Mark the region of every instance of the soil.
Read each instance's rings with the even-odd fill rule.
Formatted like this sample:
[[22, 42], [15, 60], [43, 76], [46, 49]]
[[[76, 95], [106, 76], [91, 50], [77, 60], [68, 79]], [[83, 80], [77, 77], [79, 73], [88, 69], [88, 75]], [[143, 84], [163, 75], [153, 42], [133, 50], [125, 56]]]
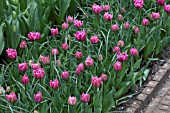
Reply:
[[[161, 67], [170, 59], [170, 43], [166, 48], [162, 50], [160, 54], [154, 56], [154, 58], [158, 58], [158, 60], [152, 61], [151, 62], [149, 65], [148, 69], [150, 70], [147, 80], [144, 82], [142, 87], [136, 86], [136, 89], [135, 90], [128, 93], [128, 94], [132, 94], [137, 92], [141, 92], [146, 86], [149, 81], [153, 79], [151, 78], [153, 78], [155, 74], [160, 68]], [[132, 97], [130, 97], [128, 98], [126, 103], [122, 104], [121, 106], [116, 108], [116, 111], [125, 111], [128, 106], [129, 108], [129, 104], [130, 106], [134, 100], [136, 100], [137, 95], [136, 95]]]

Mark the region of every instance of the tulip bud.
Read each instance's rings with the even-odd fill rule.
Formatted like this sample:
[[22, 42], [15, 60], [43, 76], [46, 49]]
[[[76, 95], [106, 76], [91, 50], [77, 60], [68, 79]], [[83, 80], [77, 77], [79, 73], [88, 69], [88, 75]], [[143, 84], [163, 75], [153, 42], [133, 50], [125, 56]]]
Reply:
[[50, 80], [50, 84], [49, 82], [51, 88], [56, 89], [58, 89], [59, 85], [60, 85], [58, 80], [56, 78], [54, 81]]
[[25, 73], [21, 80], [24, 85], [28, 84], [29, 83], [29, 79], [27, 75]]
[[99, 41], [98, 37], [96, 36], [92, 36], [90, 39], [91, 43], [94, 44], [98, 43]]
[[99, 87], [102, 83], [102, 78], [100, 78], [92, 76], [92, 81], [91, 81], [93, 86], [95, 87]]
[[123, 47], [124, 45], [124, 41], [123, 40], [119, 40], [117, 44], [118, 44], [119, 47]]
[[93, 65], [94, 61], [89, 55], [87, 59], [86, 57], [85, 64], [87, 67], [91, 67]]
[[122, 70], [122, 66], [120, 62], [116, 62], [114, 65], [114, 70], [118, 71]]
[[101, 61], [103, 60], [103, 57], [101, 53], [98, 57], [98, 60]]
[[140, 31], [139, 27], [135, 26], [134, 29], [134, 33], [136, 34], [140, 32]]
[[104, 82], [108, 80], [108, 76], [106, 74], [102, 74], [101, 77]]
[[138, 50], [136, 48], [132, 48], [130, 49], [130, 53], [133, 57], [134, 56], [138, 55]]
[[120, 21], [124, 18], [123, 17], [120, 13], [118, 16], [118, 20]]
[[130, 27], [129, 23], [127, 21], [124, 25], [124, 28], [127, 29]]
[[103, 8], [104, 11], [109, 11], [110, 9], [110, 5], [105, 5]]
[[39, 90], [37, 94], [34, 94], [34, 100], [38, 103], [40, 103], [43, 99], [43, 98], [42, 94]]
[[75, 56], [76, 59], [81, 59], [82, 57], [82, 52], [76, 51]]
[[147, 26], [149, 24], [149, 20], [145, 18], [144, 18], [142, 22], [143, 27], [144, 26]]
[[57, 62], [58, 66], [62, 66], [61, 62], [59, 61], [61, 60], [56, 60], [56, 64]]
[[13, 92], [8, 95], [6, 93], [6, 99], [11, 103], [16, 102], [17, 101], [17, 97], [15, 93], [16, 92]]
[[61, 78], [66, 79], [64, 80], [68, 79], [69, 75], [69, 73], [65, 70], [64, 70], [61, 75]]
[[8, 85], [6, 88], [6, 92], [9, 93], [11, 92], [11, 89]]
[[73, 17], [69, 16], [67, 18], [67, 22], [70, 23], [74, 22], [73, 21]]
[[113, 30], [114, 32], [119, 30], [119, 25], [117, 24], [113, 24], [115, 25], [111, 25], [112, 32]]
[[68, 99], [68, 104], [74, 106], [75, 105], [77, 101], [76, 97], [71, 97], [71, 95]]
[[20, 48], [22, 48], [22, 49], [27, 47], [27, 45], [26, 41], [24, 41], [20, 43]]
[[81, 96], [81, 101], [85, 103], [89, 102], [90, 100], [90, 95], [88, 94], [84, 94], [84, 92]]
[[125, 8], [121, 8], [121, 13], [125, 13], [126, 11], [126, 9]]
[[63, 50], [68, 50], [69, 48], [69, 46], [65, 41], [61, 46]]
[[104, 15], [104, 20], [109, 21], [111, 21], [113, 17], [113, 15], [108, 13], [107, 11]]
[[68, 29], [68, 24], [64, 22], [62, 25], [62, 29], [64, 30]]

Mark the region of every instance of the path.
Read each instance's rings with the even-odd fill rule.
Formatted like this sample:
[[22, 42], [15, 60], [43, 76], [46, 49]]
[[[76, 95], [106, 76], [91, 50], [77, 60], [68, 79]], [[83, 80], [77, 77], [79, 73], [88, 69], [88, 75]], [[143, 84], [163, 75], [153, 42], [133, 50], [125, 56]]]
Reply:
[[155, 98], [153, 98], [153, 99], [149, 104], [146, 109], [143, 113], [170, 113], [170, 79], [168, 79], [165, 83], [163, 87], [162, 87], [160, 91], [159, 90]]

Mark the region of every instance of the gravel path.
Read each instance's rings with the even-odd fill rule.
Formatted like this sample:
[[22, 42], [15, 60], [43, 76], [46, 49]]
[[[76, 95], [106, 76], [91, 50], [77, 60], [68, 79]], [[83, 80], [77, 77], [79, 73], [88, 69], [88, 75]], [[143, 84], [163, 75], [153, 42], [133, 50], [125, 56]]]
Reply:
[[170, 113], [170, 77], [165, 83], [163, 86], [158, 92], [155, 98], [152, 99], [154, 100], [152, 100], [144, 111], [143, 113]]

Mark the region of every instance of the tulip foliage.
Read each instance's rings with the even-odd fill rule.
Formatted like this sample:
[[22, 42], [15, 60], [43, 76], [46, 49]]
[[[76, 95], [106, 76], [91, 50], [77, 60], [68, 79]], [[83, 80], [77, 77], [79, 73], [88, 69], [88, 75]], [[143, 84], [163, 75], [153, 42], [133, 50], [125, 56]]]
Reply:
[[[0, 80], [1, 85], [0, 90], [0, 112], [3, 111], [5, 113], [14, 112], [12, 113], [19, 112], [28, 113], [32, 112], [51, 113], [104, 113], [115, 110], [116, 107], [121, 105], [128, 100], [127, 99], [137, 93], [130, 94], [129, 92], [133, 92], [138, 85], [142, 85], [143, 81], [147, 78], [149, 71], [147, 68], [152, 56], [159, 53], [170, 41], [170, 33], [168, 30], [170, 26], [165, 22], [170, 21], [170, 6], [164, 2], [164, 6], [160, 0], [145, 2], [141, 0], [128, 1], [124, 2], [112, 0], [108, 2], [99, 1], [95, 3], [87, 0], [82, 6], [77, 1], [79, 13], [72, 16], [66, 16], [66, 19], [60, 21], [64, 24], [60, 25], [49, 24], [53, 27], [47, 25], [49, 30], [45, 31], [38, 29], [30, 29], [33, 27], [41, 25], [40, 23], [34, 24], [28, 22], [29, 33], [25, 34], [20, 33], [21, 39], [19, 49], [17, 49], [11, 45], [6, 51], [6, 56], [9, 60], [1, 67]], [[2, 34], [2, 30], [0, 26], [0, 34]], [[38, 14], [34, 17], [35, 18], [39, 18]]]

